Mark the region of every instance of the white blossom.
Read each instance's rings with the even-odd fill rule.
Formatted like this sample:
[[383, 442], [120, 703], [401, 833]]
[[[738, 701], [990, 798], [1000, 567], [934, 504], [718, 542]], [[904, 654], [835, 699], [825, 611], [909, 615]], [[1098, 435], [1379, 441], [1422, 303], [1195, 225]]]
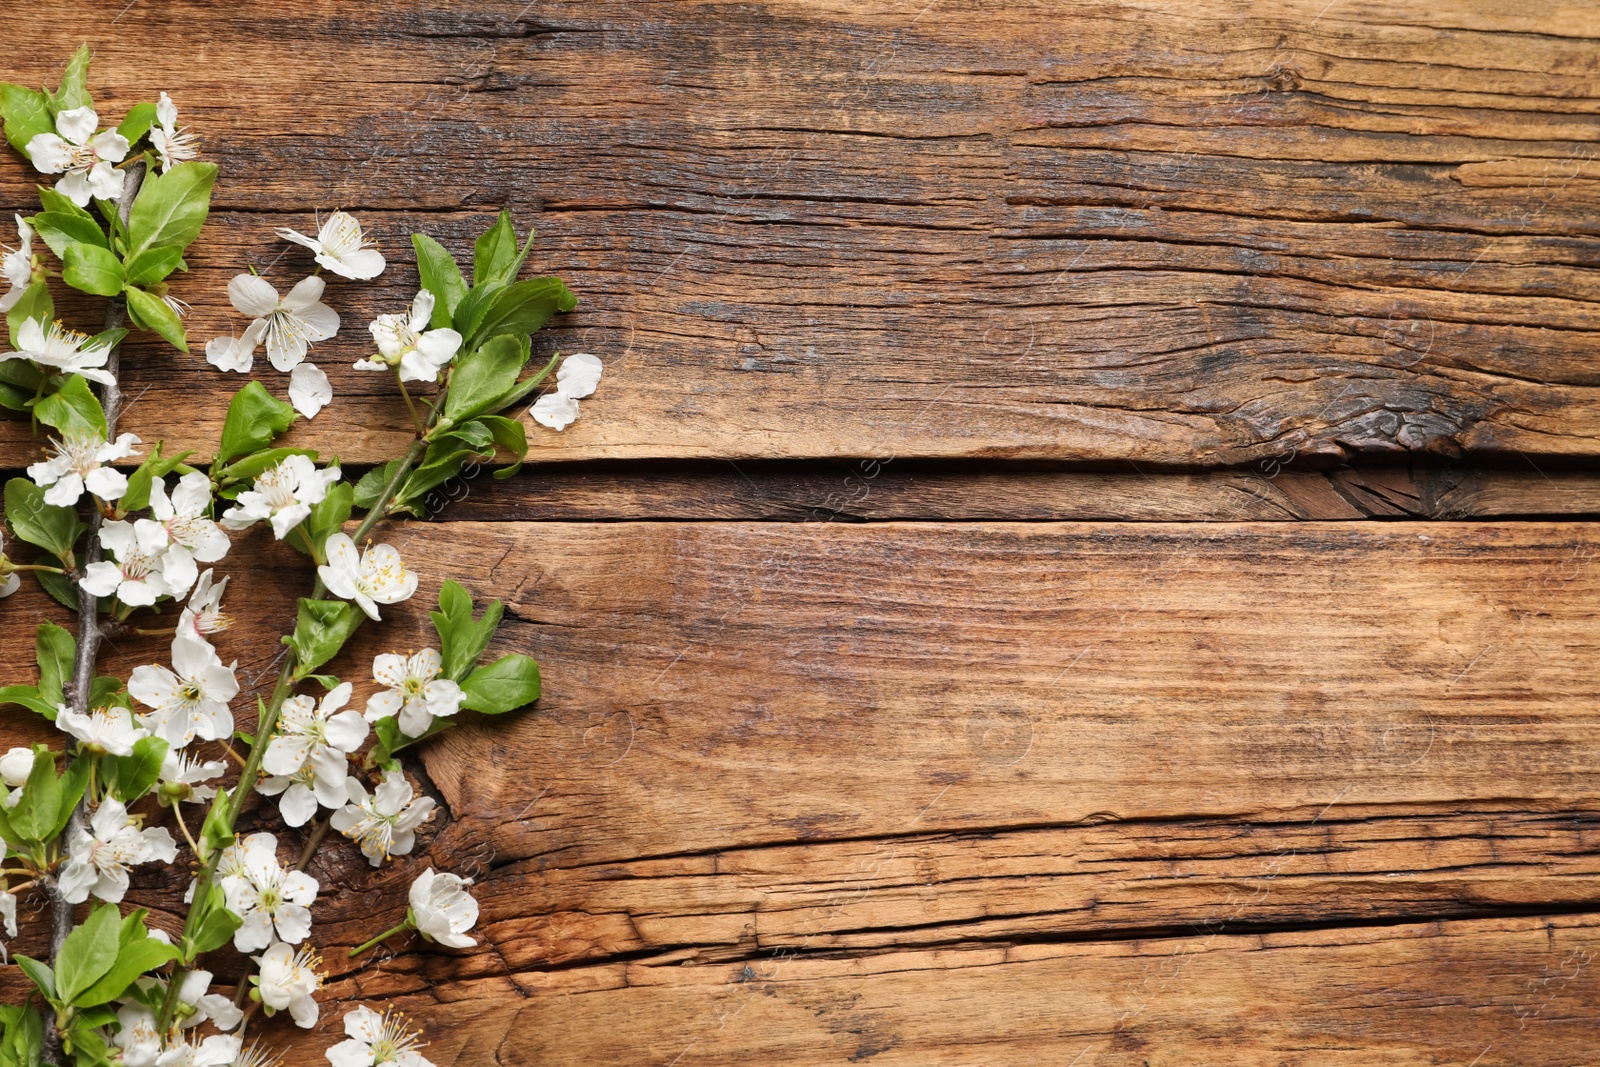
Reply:
[[574, 353], [566, 358], [557, 370], [557, 389], [540, 396], [529, 410], [534, 420], [542, 425], [557, 431], [563, 430], [579, 417], [578, 401], [593, 394], [601, 377], [602, 363], [597, 357], [586, 353]]
[[357, 751], [366, 739], [368, 728], [362, 716], [353, 710], [341, 710], [349, 701], [353, 686], [346, 681], [329, 691], [318, 704], [306, 695], [291, 696], [283, 702], [275, 732], [265, 752], [262, 765], [268, 774], [289, 777], [309, 765], [317, 777], [331, 785], [347, 778], [347, 754]]
[[213, 976], [212, 972], [197, 969], [188, 972], [179, 988], [178, 1002], [186, 1007], [179, 1010], [182, 1015], [181, 1026], [187, 1029], [208, 1021], [222, 1031], [233, 1030], [242, 1020], [242, 1010], [234, 1005], [230, 997], [208, 991]]
[[249, 840], [243, 854], [244, 873], [221, 879], [228, 909], [244, 920], [234, 935], [234, 946], [241, 952], [262, 950], [276, 939], [296, 945], [309, 935], [311, 924], [310, 904], [315, 900], [319, 887], [315, 878], [303, 872], [285, 869], [276, 858], [276, 839], [269, 834], [255, 834]]
[[363, 1005], [344, 1015], [344, 1030], [348, 1039], [328, 1048], [326, 1055], [332, 1067], [380, 1067], [391, 1064], [401, 1067], [434, 1067], [433, 1063], [421, 1055], [419, 1050], [424, 1047], [420, 1031], [410, 1027], [405, 1017], [389, 1010], [382, 1015]]
[[206, 1038], [196, 1046], [181, 1040], [169, 1044], [156, 1060], [155, 1067], [226, 1067], [234, 1062], [239, 1053], [241, 1041], [237, 1038], [223, 1035], [214, 1035]]
[[32, 228], [22, 216], [14, 215], [20, 244], [14, 249], [4, 245], [4, 256], [0, 260], [0, 277], [4, 278], [10, 288], [6, 295], [0, 297], [0, 314], [9, 312], [21, 299], [27, 287], [31, 284], [33, 271]]
[[217, 338], [207, 344], [207, 360], [223, 370], [248, 371], [253, 365], [255, 347], [264, 341], [269, 359], [277, 370], [287, 372], [304, 360], [309, 344], [333, 337], [339, 328], [339, 315], [321, 301], [326, 284], [320, 277], [312, 276], [301, 280], [281, 300], [276, 289], [257, 275], [246, 273], [233, 277], [228, 286], [230, 300], [238, 311], [254, 319], [241, 338]]
[[217, 337], [206, 344], [206, 360], [221, 371], [245, 373], [252, 370], [255, 352], [266, 335], [269, 323], [267, 319], [254, 319], [237, 338], [231, 335]]
[[212, 800], [216, 793], [215, 787], [203, 784], [222, 775], [226, 769], [226, 764], [220, 760], [206, 761], [190, 757], [178, 750], [169, 747], [159, 773], [161, 785], [158, 798], [163, 805], [185, 802], [202, 803]]
[[6, 889], [0, 887], [0, 922], [8, 938], [15, 938], [18, 934], [16, 911], [17, 897]]
[[149, 138], [160, 159], [162, 173], [166, 173], [175, 165], [198, 157], [198, 138], [185, 128], [177, 128], [178, 109], [164, 90], [156, 106], [157, 122], [149, 132]]
[[51, 320], [47, 327], [40, 319], [30, 318], [21, 323], [17, 331], [17, 351], [3, 354], [2, 359], [27, 358], [42, 366], [51, 368], [64, 374], [79, 374], [89, 380], [103, 384], [112, 384], [115, 378], [103, 368], [110, 354], [110, 346], [103, 342], [94, 342], [90, 335], [66, 327], [58, 320]]
[[27, 475], [39, 486], [48, 489], [43, 498], [47, 504], [66, 507], [76, 504], [85, 488], [101, 500], [110, 501], [118, 499], [128, 486], [127, 476], [108, 465], [114, 461], [138, 455], [132, 446], [140, 439], [131, 433], [122, 433], [110, 444], [102, 435], [67, 432], [61, 440], [50, 438], [52, 455], [45, 460], [28, 466]]
[[120, 1027], [112, 1040], [116, 1047], [121, 1050], [120, 1063], [125, 1067], [154, 1067], [163, 1047], [157, 1028], [155, 1014], [148, 1008], [134, 1001], [123, 1005], [116, 1014]]
[[128, 605], [149, 606], [162, 596], [180, 597], [186, 594], [196, 578], [194, 559], [182, 546], [175, 545], [162, 525], [149, 519], [138, 519], [131, 523], [121, 520], [108, 521], [102, 525], [99, 535], [100, 544], [110, 551], [116, 562], [101, 560], [88, 564], [80, 581], [82, 587], [97, 596], [115, 596]]
[[368, 327], [379, 350], [379, 357], [359, 360], [354, 365], [357, 369], [388, 370], [398, 368], [402, 381], [437, 381], [440, 370], [455, 357], [463, 341], [459, 332], [451, 328], [428, 329], [435, 304], [435, 296], [425, 288], [416, 294], [409, 314], [381, 314]]
[[295, 410], [309, 420], [315, 417], [331, 400], [333, 395], [331, 385], [325, 372], [312, 363], [300, 363], [291, 370], [288, 392], [290, 401]]
[[282, 540], [296, 526], [309, 516], [313, 506], [324, 499], [330, 487], [340, 479], [340, 468], [331, 466], [318, 471], [310, 457], [293, 454], [255, 478], [252, 489], [240, 493], [235, 502], [222, 516], [221, 525], [231, 530], [242, 530], [259, 521], [270, 521], [276, 538]]
[[372, 867], [376, 867], [392, 855], [408, 855], [414, 847], [414, 829], [431, 816], [435, 801], [427, 797], [415, 798], [411, 786], [399, 771], [386, 772], [374, 794], [370, 795], [357, 779], [351, 778], [348, 783], [349, 803], [329, 817], [333, 828], [356, 842]]
[[346, 769], [341, 767], [338, 779], [319, 777], [316, 768], [307, 764], [291, 775], [266, 776], [258, 779], [257, 791], [267, 796], [280, 796], [279, 810], [287, 826], [299, 828], [314, 817], [319, 807], [337, 809], [348, 801], [347, 783], [349, 776]]
[[120, 756], [130, 756], [134, 743], [150, 735], [148, 731], [135, 723], [132, 712], [126, 708], [114, 705], [82, 713], [69, 709], [64, 704], [58, 706], [56, 726], [99, 753]]
[[221, 601], [229, 579], [226, 575], [219, 581], [213, 581], [213, 570], [209, 568], [199, 575], [178, 623], [177, 636], [211, 647], [206, 635], [224, 631], [232, 625], [232, 619], [221, 611]]
[[415, 572], [405, 569], [399, 551], [387, 544], [372, 545], [359, 554], [350, 536], [335, 532], [325, 543], [326, 564], [318, 567], [318, 574], [330, 592], [341, 598], [355, 601], [372, 620], [381, 619], [376, 604], [394, 604], [410, 598], [417, 588], [418, 578]]
[[137, 864], [156, 861], [171, 863], [176, 859], [176, 845], [166, 828], [139, 829], [129, 819], [124, 805], [113, 797], [105, 797], [90, 819], [90, 831], [74, 823], [68, 827], [68, 861], [59, 874], [58, 885], [63, 897], [69, 903], [81, 903], [91, 894], [109, 903], [120, 903], [129, 885], [128, 867]]
[[472, 882], [450, 873], [436, 872], [430, 867], [413, 882], [409, 894], [410, 911], [416, 929], [427, 939], [453, 948], [467, 948], [476, 945], [476, 940], [465, 933], [477, 923], [479, 915], [479, 903], [465, 890]]
[[322, 961], [308, 946], [297, 951], [282, 942], [275, 942], [260, 956], [254, 957], [259, 967], [258, 992], [267, 1014], [287, 1008], [298, 1027], [309, 1028], [315, 1025], [320, 1013], [313, 994], [322, 987], [323, 977], [319, 972]]
[[387, 689], [368, 697], [365, 716], [369, 723], [388, 716], [397, 716], [397, 726], [408, 737], [419, 737], [426, 733], [435, 717], [447, 717], [456, 715], [464, 695], [454, 680], [438, 677], [442, 667], [441, 654], [433, 649], [426, 649], [409, 657], [393, 654], [381, 654], [374, 659], [373, 678]]
[[126, 138], [112, 129], [96, 133], [99, 123], [97, 114], [90, 106], [62, 110], [56, 117], [56, 132], [36, 134], [29, 140], [25, 152], [40, 173], [63, 174], [55, 188], [79, 207], [86, 207], [91, 199], [116, 200], [123, 191], [126, 176], [113, 166], [125, 158], [130, 146]]
[[193, 471], [182, 476], [170, 496], [162, 479], [154, 479], [151, 484], [149, 505], [155, 520], [165, 529], [174, 546], [172, 551], [186, 554], [194, 561], [211, 563], [222, 559], [231, 547], [229, 539], [218, 524], [208, 517], [211, 501], [211, 481], [205, 472]]
[[335, 274], [354, 280], [368, 280], [380, 275], [385, 268], [385, 260], [372, 241], [367, 239], [358, 221], [351, 215], [341, 210], [333, 213], [320, 227], [316, 238], [310, 238], [290, 228], [281, 228], [276, 231], [278, 237], [313, 250], [317, 263]]
[[197, 736], [206, 740], [227, 739], [233, 731], [233, 719], [228, 705], [240, 690], [234, 668], [222, 664], [210, 647], [181, 636], [172, 642], [173, 670], [159, 665], [142, 665], [135, 668], [127, 681], [130, 696], [153, 710], [140, 716], [140, 720], [152, 733], [165, 739], [173, 749], [182, 748]]
[[34, 762], [34, 754], [31, 748], [18, 746], [6, 751], [0, 758], [0, 780], [7, 788], [17, 788], [25, 784], [31, 773]]

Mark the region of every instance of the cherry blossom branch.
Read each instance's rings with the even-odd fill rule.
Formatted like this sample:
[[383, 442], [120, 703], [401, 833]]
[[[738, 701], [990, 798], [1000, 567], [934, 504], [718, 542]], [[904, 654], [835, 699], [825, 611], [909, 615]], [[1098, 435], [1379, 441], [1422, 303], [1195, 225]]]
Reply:
[[[78, 624], [73, 677], [64, 690], [67, 705], [75, 712], [87, 713], [100, 644], [105, 632], [99, 617], [98, 597], [77, 584]], [[53, 965], [73, 928], [73, 906], [67, 902], [53, 875], [44, 882], [52, 918], [50, 960]], [[117, 380], [120, 369], [120, 342], [111, 345], [104, 367], [111, 378], [100, 387], [100, 398], [107, 425], [107, 440], [114, 440], [123, 397]], [[142, 184], [146, 168], [142, 159], [126, 169], [123, 191], [117, 202], [117, 215], [125, 227], [128, 223], [133, 204]], [[98, 535], [104, 517], [100, 508], [91, 505], [84, 565], [100, 560], [101, 548]], [[43, 1037], [43, 1060], [48, 1063], [59, 1063], [62, 1052], [61, 1034], [47, 1012]], [[120, 295], [108, 298], [105, 315], [105, 330], [121, 329], [126, 315], [126, 299]], [[69, 827], [81, 827], [90, 797], [87, 790], [72, 814]]]
[[[286, 656], [269, 702], [265, 706], [257, 725], [256, 742], [252, 747], [235, 788], [229, 795], [224, 827], [231, 832], [259, 776], [262, 761], [283, 704], [293, 687], [293, 676], [298, 664], [297, 656], [291, 649]], [[385, 513], [389, 503], [407, 475], [425, 453], [428, 443], [420, 438], [408, 448], [352, 537], [357, 542], [366, 537]], [[221, 859], [221, 850], [214, 850], [197, 876], [183, 930], [183, 938], [193, 937], [201, 903], [207, 898]], [[164, 1031], [171, 1024], [184, 978], [191, 968], [179, 964], [169, 982], [166, 997], [157, 1019], [158, 1031]], [[319, 598], [327, 592], [320, 575], [314, 583], [312, 598]], [[320, 838], [315, 832], [301, 864], [303, 869]]]

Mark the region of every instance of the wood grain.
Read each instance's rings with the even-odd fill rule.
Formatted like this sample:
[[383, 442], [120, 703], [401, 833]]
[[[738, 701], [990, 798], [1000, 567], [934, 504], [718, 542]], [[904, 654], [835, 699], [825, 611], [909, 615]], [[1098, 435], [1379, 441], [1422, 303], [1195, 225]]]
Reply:
[[[299, 435], [356, 463], [399, 451], [401, 412], [375, 380], [351, 369], [371, 315], [403, 307], [415, 285], [405, 234], [426, 228], [459, 254], [500, 205], [541, 229], [537, 268], [566, 276], [585, 303], [540, 341], [540, 351], [590, 349], [607, 360], [608, 378], [578, 424], [561, 436], [533, 429], [535, 458], [1008, 457], [1214, 464], [1392, 451], [1594, 457], [1597, 451], [1594, 219], [1600, 193], [1593, 59], [1600, 15], [1587, 6], [1487, 0], [1435, 12], [1393, 2], [1063, 6], [1046, 0], [712, 3], [303, 4], [290, 11], [181, 3], [60, 6], [32, 22], [11, 76], [38, 84], [81, 39], [97, 48], [96, 87], [108, 113], [167, 88], [223, 168], [214, 221], [179, 286], [198, 340], [242, 326], [224, 304], [225, 279], [252, 261], [286, 286], [310, 261], [270, 237], [275, 225], [308, 226], [313, 208], [349, 207], [366, 218], [396, 265], [377, 284], [332, 286], [347, 327], [317, 353], [344, 402]], [[137, 432], [205, 450], [215, 438], [215, 395], [238, 384], [190, 358], [135, 344], [128, 360]], [[15, 159], [0, 168], [0, 206], [27, 209], [32, 177]], [[28, 452], [16, 422], [0, 423], [0, 451], [13, 466]]]
[[722, 461], [634, 464], [585, 463], [540, 465], [505, 481], [490, 477], [481, 469], [445, 487], [430, 501], [437, 518], [447, 521], [614, 521], [645, 520], [838, 522], [937, 521], [1315, 521], [1408, 518], [1443, 519], [1600, 516], [1600, 475], [1582, 471], [1523, 471], [1463, 466], [1360, 466], [1318, 472], [1257, 467], [1198, 472], [1094, 471], [976, 462], [861, 461], [846, 464], [803, 465]]
[[[1350, 1063], [1383, 1048], [1400, 1064], [1483, 1039], [1511, 1064], [1542, 1048], [1573, 1063], [1591, 990], [1589, 917], [1600, 885], [1593, 713], [1600, 661], [1594, 622], [1600, 552], [1589, 523], [1410, 523], [412, 523], [386, 534], [425, 576], [423, 591], [336, 667], [358, 683], [373, 652], [425, 643], [425, 604], [445, 570], [509, 603], [501, 645], [537, 656], [548, 692], [535, 711], [507, 722], [463, 724], [410, 767], [415, 782], [445, 803], [412, 859], [373, 874], [350, 848], [335, 848], [313, 870], [326, 886], [318, 930], [339, 999], [398, 1000], [431, 1027], [443, 1063], [665, 1062], [696, 1041], [687, 1062], [843, 1062], [873, 1044], [852, 1031], [899, 1036], [877, 1054], [909, 1062], [1022, 1063], [1066, 1062], [1088, 1043], [1107, 1064], [1165, 1051], [1193, 1058], [1228, 1040], [1244, 1064], [1310, 1056], [1340, 1033]], [[486, 944], [460, 955], [398, 942], [380, 960], [351, 968], [340, 950], [402, 904], [408, 879], [429, 862], [476, 875]], [[281, 547], [252, 539], [236, 546], [238, 594], [270, 605], [222, 642], [247, 680], [269, 678], [275, 634], [309, 577]], [[143, 876], [133, 896], [174, 925], [184, 876]], [[160, 654], [158, 640], [117, 641], [121, 668]], [[20, 629], [36, 610], [63, 614], [29, 591], [7, 603]], [[332, 1023], [295, 1044], [294, 1065], [317, 1063]], [[8, 709], [1, 744], [40, 729]], [[26, 651], [7, 643], [3, 671], [27, 678]], [[1514, 1013], [1549, 993], [1551, 1007], [1525, 1022]], [[737, 1026], [717, 1020], [755, 991]]]

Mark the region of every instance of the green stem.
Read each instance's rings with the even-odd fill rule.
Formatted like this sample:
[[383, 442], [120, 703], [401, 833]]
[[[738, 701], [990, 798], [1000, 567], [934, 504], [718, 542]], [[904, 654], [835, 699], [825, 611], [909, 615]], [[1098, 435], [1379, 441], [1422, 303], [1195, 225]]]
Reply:
[[380, 934], [362, 945], [350, 950], [349, 957], [353, 958], [372, 948], [389, 937], [413, 928], [409, 918], [408, 919]]
[[419, 439], [425, 436], [427, 429], [409, 392], [406, 387], [398, 365], [395, 369], [396, 380], [400, 392], [405, 401]]

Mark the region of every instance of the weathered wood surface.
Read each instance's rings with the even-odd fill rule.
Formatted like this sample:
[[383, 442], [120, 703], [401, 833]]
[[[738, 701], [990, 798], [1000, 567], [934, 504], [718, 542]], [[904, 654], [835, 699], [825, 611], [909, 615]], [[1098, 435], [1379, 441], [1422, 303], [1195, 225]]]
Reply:
[[959, 521], [1296, 521], [1418, 518], [1437, 519], [1600, 515], [1600, 475], [1587, 472], [1421, 466], [1414, 468], [1370, 466], [1315, 472], [1262, 467], [1190, 473], [1059, 470], [974, 463], [865, 460], [804, 468], [727, 460], [635, 466], [597, 463], [541, 465], [503, 482], [482, 474], [453, 483], [437, 494], [437, 518], [449, 521], [600, 521], [641, 520], [857, 522], [920, 520]]
[[[440, 1064], [840, 1062], [1065, 1063], [1087, 1047], [1083, 1063], [1204, 1062], [1234, 1048], [1230, 1062], [1464, 1062], [1584, 1062], [1595, 1000], [1591, 912], [1600, 890], [1600, 746], [1591, 724], [1600, 676], [1600, 544], [1586, 523], [892, 523], [412, 523], [390, 536], [429, 580], [337, 669], [356, 678], [372, 652], [425, 642], [425, 603], [446, 563], [478, 593], [505, 596], [511, 618], [502, 642], [543, 662], [548, 694], [533, 714], [447, 734], [411, 773], [445, 804], [412, 860], [375, 874], [347, 847], [313, 868], [328, 887], [318, 929], [340, 998], [396, 998], [434, 1031]], [[478, 875], [486, 944], [464, 955], [414, 949], [351, 970], [340, 950], [401, 904], [410, 874], [431, 862]], [[240, 544], [239, 603], [260, 593], [278, 606], [223, 639], [245, 678], [264, 682], [294, 595], [310, 578], [280, 546], [255, 556]], [[181, 875], [133, 894], [170, 926], [183, 887]], [[296, 1040], [294, 1064], [319, 1063], [327, 1029]], [[159, 654], [159, 643], [118, 641], [119, 667]], [[7, 603], [19, 627], [47, 604], [31, 590]], [[26, 675], [25, 650], [7, 643], [2, 670]], [[26, 734], [10, 713], [1, 744]]]
[[[719, 3], [460, 3], [443, 8], [325, 0], [281, 10], [135, 1], [126, 5], [67, 3], [18, 24], [8, 75], [39, 84], [80, 40], [97, 48], [96, 87], [108, 113], [167, 88], [223, 168], [214, 222], [180, 284], [198, 340], [241, 325], [226, 307], [224, 281], [252, 261], [285, 285], [310, 263], [270, 234], [340, 204], [362, 214], [395, 264], [379, 283], [331, 286], [347, 327], [316, 354], [347, 404], [300, 435], [357, 462], [398, 452], [404, 420], [381, 377], [351, 370], [372, 314], [400, 309], [414, 290], [406, 233], [424, 227], [458, 252], [500, 205], [539, 226], [538, 267], [565, 276], [586, 302], [539, 345], [598, 352], [610, 370], [588, 416], [560, 437], [534, 428], [533, 457], [1026, 457], [1211, 464], [1392, 450], [1596, 456], [1594, 220], [1600, 201], [1594, 60], [1600, 15], [1591, 5], [1484, 0], [1444, 6], [1314, 0], [1260, 3], [1067, 5], [1039, 0]], [[203, 450], [215, 440], [215, 410], [195, 402], [239, 383], [155, 346], [131, 345], [132, 429]], [[15, 160], [0, 168], [0, 205], [28, 208], [31, 176]], [[1, 422], [7, 464], [25, 454], [18, 424]]]

